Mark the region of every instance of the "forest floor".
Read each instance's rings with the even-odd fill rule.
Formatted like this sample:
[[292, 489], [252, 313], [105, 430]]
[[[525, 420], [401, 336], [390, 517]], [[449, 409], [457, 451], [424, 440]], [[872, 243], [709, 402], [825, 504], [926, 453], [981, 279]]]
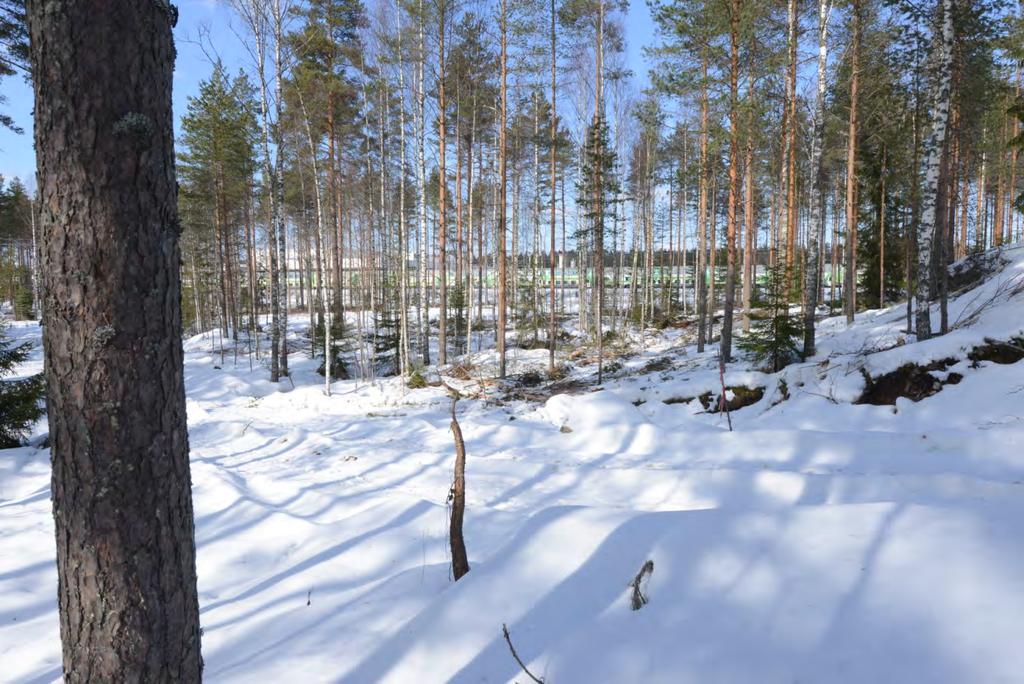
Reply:
[[[714, 411], [722, 387], [714, 349], [698, 355], [684, 331], [652, 332], [619, 361], [600, 391], [591, 386], [593, 367], [579, 365], [555, 388], [445, 378], [470, 396], [456, 405], [468, 452], [465, 534], [472, 571], [457, 584], [450, 580], [447, 502], [454, 455], [447, 392], [440, 386], [410, 391], [397, 379], [337, 381], [326, 398], [313, 360], [292, 356], [294, 387], [270, 384], [265, 368], [220, 359], [207, 335], [186, 340], [186, 374], [206, 681], [214, 682], [528, 682], [501, 634], [506, 623], [517, 653], [532, 673], [550, 684], [609, 682], [1018, 682], [1024, 670], [1024, 361], [1013, 361], [1024, 334], [1024, 248], [1002, 252], [1003, 268], [950, 300], [951, 333], [920, 344], [905, 332], [905, 305], [860, 314], [851, 328], [839, 317], [821, 322], [818, 356], [770, 375], [737, 361], [724, 374], [730, 417]], [[34, 446], [0, 452], [0, 681], [49, 682], [61, 677], [47, 449]], [[629, 584], [648, 559], [654, 570], [641, 587], [649, 602], [634, 612]], [[512, 372], [546, 369], [545, 350], [516, 352]], [[39, 344], [39, 326], [17, 323], [12, 334]], [[484, 350], [472, 362], [481, 374], [494, 357]], [[24, 373], [41, 367], [38, 349]]]

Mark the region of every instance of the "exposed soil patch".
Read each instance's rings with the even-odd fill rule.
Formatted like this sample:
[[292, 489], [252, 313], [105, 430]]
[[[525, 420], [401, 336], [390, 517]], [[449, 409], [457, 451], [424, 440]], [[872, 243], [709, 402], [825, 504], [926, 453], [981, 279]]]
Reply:
[[887, 405], [895, 405], [897, 398], [904, 397], [916, 402], [940, 392], [944, 384], [955, 384], [963, 377], [954, 373], [949, 376], [957, 376], [956, 381], [951, 383], [949, 377], [944, 381], [931, 374], [936, 371], [943, 371], [957, 362], [956, 358], [946, 358], [924, 366], [908, 363], [891, 372], [873, 378], [865, 372], [865, 390], [854, 404]]
[[[754, 404], [761, 400], [765, 393], [765, 387], [757, 387], [751, 388], [743, 386], [726, 387], [727, 392], [732, 392], [732, 398], [726, 401], [726, 408], [731, 412]], [[673, 397], [663, 400], [664, 404], [670, 405], [683, 403], [687, 404], [695, 400], [700, 402], [705, 411], [712, 413], [720, 412], [721, 406], [720, 395], [709, 391], [700, 395], [685, 397]]]
[[974, 348], [967, 357], [976, 364], [981, 361], [991, 361], [998, 364], [1012, 364], [1024, 360], [1024, 338], [1018, 337], [1005, 342], [988, 338], [985, 339], [985, 344]]
[[664, 356], [659, 358], [648, 361], [640, 371], [644, 373], [659, 372], [670, 370], [674, 366], [674, 362], [672, 358], [668, 356]]

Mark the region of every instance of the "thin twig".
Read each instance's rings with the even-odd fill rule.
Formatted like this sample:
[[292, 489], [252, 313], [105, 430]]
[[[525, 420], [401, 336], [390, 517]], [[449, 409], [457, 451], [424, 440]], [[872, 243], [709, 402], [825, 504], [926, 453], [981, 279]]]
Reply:
[[726, 388], [724, 383], [725, 359], [719, 354], [719, 364], [721, 391], [720, 400], [720, 411], [722, 411], [726, 414], [729, 431], [732, 432], [733, 430], [726, 394]]
[[535, 676], [530, 672], [517, 653], [512, 643], [507, 625], [504, 622], [502, 626], [504, 638], [510, 650], [513, 657], [525, 674], [531, 678], [536, 684], [544, 684], [544, 680]]

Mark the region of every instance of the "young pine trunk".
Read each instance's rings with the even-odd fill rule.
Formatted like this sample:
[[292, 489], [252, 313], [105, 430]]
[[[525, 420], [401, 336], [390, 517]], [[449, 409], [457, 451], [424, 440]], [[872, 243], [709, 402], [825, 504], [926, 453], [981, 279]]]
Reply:
[[496, 346], [499, 358], [499, 378], [506, 378], [506, 341], [505, 334], [507, 323], [507, 298], [506, 293], [507, 269], [505, 249], [506, 238], [507, 182], [507, 14], [506, 0], [501, 0], [500, 23], [500, 100], [499, 125], [499, 178], [497, 236], [497, 258], [498, 262], [497, 277], [497, 300]]
[[848, 125], [846, 183], [846, 235], [843, 292], [843, 307], [848, 325], [853, 323], [856, 311], [856, 291], [858, 211], [856, 204], [856, 154], [857, 146], [859, 67], [860, 39], [860, 0], [853, 0], [852, 7], [851, 70], [849, 94], [850, 98], [850, 107]]
[[738, 92], [740, 0], [731, 0], [730, 19], [730, 89], [729, 180], [726, 235], [726, 278], [724, 298], [724, 311], [720, 347], [720, 359], [722, 364], [731, 361], [733, 320], [735, 299], [736, 252], [739, 191], [739, 105]]

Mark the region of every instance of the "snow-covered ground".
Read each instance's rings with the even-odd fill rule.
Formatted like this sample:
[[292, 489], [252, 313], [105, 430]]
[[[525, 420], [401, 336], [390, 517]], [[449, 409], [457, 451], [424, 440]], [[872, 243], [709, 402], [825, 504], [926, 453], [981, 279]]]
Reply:
[[[965, 358], [988, 337], [1004, 341], [1024, 331], [1024, 249], [1003, 253], [1010, 265], [985, 283], [950, 302], [951, 334], [920, 344], [903, 331], [903, 307], [867, 312], [849, 329], [840, 317], [822, 322], [818, 356], [769, 376], [736, 362], [725, 375], [725, 385], [765, 388], [762, 399], [725, 417], [688, 398], [721, 390], [714, 351], [698, 355], [679, 331], [649, 335], [645, 351], [625, 359], [602, 390], [580, 389], [539, 402], [508, 400], [494, 384], [449, 381], [478, 397], [457, 403], [468, 454], [466, 536], [472, 571], [457, 584], [449, 581], [446, 504], [454, 453], [444, 388], [408, 390], [396, 379], [336, 382], [328, 399], [312, 360], [293, 355], [294, 388], [271, 385], [264, 369], [221, 359], [208, 336], [186, 341], [186, 366], [205, 675], [210, 682], [526, 682], [501, 633], [504, 623], [526, 667], [551, 684], [606, 682], [1007, 682], [1024, 680], [1024, 488], [1024, 362], [1005, 365]], [[61, 675], [47, 450], [28, 447], [0, 452], [0, 681], [48, 683]], [[894, 406], [857, 405], [866, 381], [904, 365], [953, 358], [936, 380], [958, 373], [962, 380], [917, 403], [899, 398]], [[631, 611], [628, 584], [647, 559], [654, 562], [642, 610]], [[514, 370], [545, 367], [546, 351], [518, 351]], [[19, 325], [13, 334], [38, 341], [38, 326]], [[473, 360], [487, 370], [494, 356], [485, 350]], [[571, 376], [586, 380], [590, 365]]]

